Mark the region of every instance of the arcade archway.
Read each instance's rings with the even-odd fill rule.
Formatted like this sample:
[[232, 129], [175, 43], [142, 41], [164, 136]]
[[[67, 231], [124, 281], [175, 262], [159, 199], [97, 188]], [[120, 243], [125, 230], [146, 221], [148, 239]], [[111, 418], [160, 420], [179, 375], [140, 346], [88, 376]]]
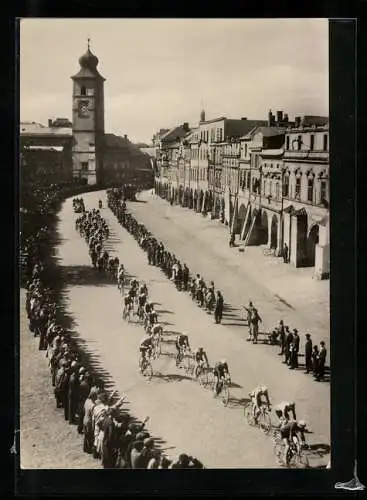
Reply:
[[261, 216], [260, 219], [260, 224], [258, 230], [258, 243], [261, 245], [265, 244], [266, 246], [268, 243], [268, 216], [265, 210], [262, 210]]
[[316, 245], [318, 244], [319, 240], [319, 225], [315, 224], [310, 229], [306, 244], [306, 260], [305, 265], [311, 267], [315, 266], [315, 257]]
[[271, 225], [271, 235], [270, 248], [272, 249], [276, 249], [278, 245], [278, 220], [276, 216], [277, 215], [273, 215]]

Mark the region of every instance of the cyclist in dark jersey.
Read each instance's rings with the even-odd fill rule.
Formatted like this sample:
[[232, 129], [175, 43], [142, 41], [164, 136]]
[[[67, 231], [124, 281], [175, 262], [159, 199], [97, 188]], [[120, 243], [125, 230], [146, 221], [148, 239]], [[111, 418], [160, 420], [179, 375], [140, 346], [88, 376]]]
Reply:
[[302, 420], [298, 421], [291, 421], [285, 422], [281, 427], [280, 430], [281, 434], [281, 438], [285, 446], [284, 453], [284, 461], [288, 467], [289, 461], [288, 451], [292, 442], [297, 446], [297, 452], [299, 452], [302, 445], [305, 445], [306, 442], [304, 433], [306, 428], [306, 422]]
[[187, 334], [183, 333], [179, 334], [176, 340], [176, 348], [178, 352], [179, 354], [181, 350], [190, 349], [189, 340]]
[[221, 387], [221, 383], [224, 379], [228, 377], [230, 380], [230, 375], [228, 365], [226, 360], [222, 359], [221, 361], [216, 363], [213, 372], [215, 381], [214, 388], [214, 394], [217, 395], [219, 394]]
[[207, 368], [209, 368], [209, 364], [208, 359], [206, 352], [203, 348], [204, 347], [199, 347], [194, 353], [195, 366], [194, 371], [196, 378], [198, 375], [198, 369], [199, 367], [203, 367], [205, 363]]

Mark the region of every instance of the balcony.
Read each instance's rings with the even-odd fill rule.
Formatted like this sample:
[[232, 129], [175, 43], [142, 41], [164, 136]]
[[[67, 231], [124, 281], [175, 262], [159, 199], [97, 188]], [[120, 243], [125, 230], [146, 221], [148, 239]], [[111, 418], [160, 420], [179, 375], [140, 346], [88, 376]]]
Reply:
[[329, 151], [321, 151], [299, 150], [285, 150], [283, 159], [286, 161], [321, 161], [327, 163], [329, 160]]

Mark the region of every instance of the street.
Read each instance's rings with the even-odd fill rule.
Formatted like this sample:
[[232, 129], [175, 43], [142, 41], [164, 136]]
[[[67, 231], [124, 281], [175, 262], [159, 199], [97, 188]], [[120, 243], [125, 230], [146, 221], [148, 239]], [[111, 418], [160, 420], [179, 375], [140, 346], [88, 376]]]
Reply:
[[[148, 430], [173, 457], [183, 451], [198, 457], [209, 468], [276, 468], [272, 441], [259, 430], [248, 426], [243, 416], [243, 407], [251, 390], [260, 383], [268, 386], [272, 404], [285, 400], [296, 401], [297, 417], [306, 420], [311, 431], [307, 438], [311, 444], [330, 444], [330, 388], [328, 382], [317, 383], [300, 369], [290, 372], [277, 355], [278, 348], [261, 344], [255, 345], [246, 342], [247, 328], [237, 309], [251, 299], [258, 308], [265, 329], [271, 328], [282, 318], [292, 328], [298, 328], [301, 334], [310, 332], [315, 343], [324, 338], [328, 345], [328, 283], [311, 280], [309, 271], [290, 269], [286, 274], [280, 260], [262, 257], [261, 268], [254, 248], [246, 249], [245, 255], [228, 248], [228, 240], [222, 236], [224, 229], [185, 209], [174, 207], [148, 193], [141, 195], [141, 203], [128, 203], [128, 210], [151, 231], [194, 272], [200, 272], [206, 280], [214, 280], [217, 289], [222, 290], [226, 304], [234, 308], [226, 310], [223, 325], [215, 325], [212, 317], [197, 307], [186, 293], [178, 291], [159, 269], [148, 265], [146, 256], [131, 235], [123, 230], [110, 210], [104, 207], [101, 213], [109, 225], [110, 233], [106, 248], [110, 254], [117, 255], [129, 274], [147, 283], [149, 292], [165, 330], [163, 356], [153, 363], [154, 377], [149, 383], [138, 372], [138, 345], [145, 332], [140, 324], [128, 324], [122, 320], [122, 301], [116, 285], [101, 277], [91, 266], [86, 242], [81, 238], [74, 225], [77, 215], [73, 212], [72, 199], [66, 200], [60, 213], [58, 229], [60, 242], [56, 252], [63, 271], [68, 312], [75, 322], [75, 333], [105, 371], [111, 387], [126, 395], [129, 411], [142, 420], [149, 415]], [[228, 362], [234, 387], [230, 389], [231, 400], [228, 408], [174, 365], [174, 341], [176, 333], [186, 331], [193, 347], [204, 346], [212, 364], [225, 356]], [[87, 209], [96, 208], [100, 197], [106, 207], [105, 192], [94, 192], [83, 195]], [[328, 463], [329, 455], [310, 457], [312, 467]]]

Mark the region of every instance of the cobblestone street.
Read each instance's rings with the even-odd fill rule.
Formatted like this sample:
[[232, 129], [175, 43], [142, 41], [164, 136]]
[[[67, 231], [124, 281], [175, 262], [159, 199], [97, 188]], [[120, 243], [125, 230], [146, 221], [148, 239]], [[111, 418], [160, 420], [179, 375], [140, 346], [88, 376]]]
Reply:
[[[172, 283], [156, 267], [148, 266], [146, 256], [131, 235], [121, 228], [110, 210], [103, 208], [102, 213], [109, 225], [111, 233], [106, 248], [113, 255], [118, 255], [129, 273], [146, 282], [152, 299], [165, 326], [164, 351], [160, 359], [154, 362], [154, 376], [151, 382], [142, 378], [137, 369], [138, 345], [144, 333], [142, 326], [134, 323], [128, 324], [122, 320], [122, 303], [117, 287], [101, 277], [91, 267], [86, 243], [74, 228], [75, 216], [71, 198], [63, 204], [58, 229], [61, 242], [56, 252], [64, 273], [65, 285], [64, 293], [68, 311], [75, 321], [75, 331], [95, 360], [105, 371], [110, 386], [127, 395], [129, 410], [140, 419], [150, 416], [148, 429], [172, 455], [185, 451], [199, 457], [207, 467], [243, 467], [248, 468], [275, 467], [272, 441], [256, 429], [248, 426], [243, 416], [243, 406], [249, 391], [259, 384], [267, 384], [273, 405], [284, 399], [297, 401], [297, 417], [306, 419], [312, 432], [308, 437], [310, 443], [330, 444], [329, 399], [329, 384], [315, 382], [301, 370], [290, 373], [277, 356], [275, 348], [259, 344], [255, 346], [246, 342], [247, 329], [235, 311], [227, 313], [223, 325], [215, 325], [212, 317], [194, 305], [188, 294], [178, 292]], [[232, 276], [242, 276], [239, 265], [242, 254], [235, 255], [237, 265], [227, 255], [226, 241], [205, 236], [208, 241], [204, 248], [201, 238], [195, 239], [188, 230], [184, 211], [171, 207], [162, 201], [150, 199], [147, 203], [130, 203], [128, 208], [194, 271], [201, 272], [206, 279], [214, 279], [217, 287], [223, 290], [226, 302], [235, 307], [252, 299], [258, 306], [266, 327], [279, 320], [282, 314], [285, 321], [301, 331], [306, 321], [307, 309], [299, 312], [301, 298], [294, 295], [292, 305], [295, 309], [286, 316], [284, 305], [271, 299], [271, 292], [256, 284], [255, 277], [245, 279], [246, 290], [251, 289], [250, 298]], [[231, 403], [227, 409], [207, 391], [186, 376], [184, 371], [176, 368], [173, 355], [175, 332], [187, 331], [193, 348], [202, 345], [207, 350], [211, 363], [225, 356], [228, 361], [234, 385], [231, 389]], [[84, 194], [87, 209], [95, 207], [102, 192]], [[328, 455], [310, 458], [311, 465], [317, 466], [328, 463]], [[169, 216], [182, 211], [182, 228]], [[288, 302], [291, 298], [281, 290], [278, 294]], [[162, 210], [170, 222], [162, 225]], [[321, 332], [322, 323], [320, 319], [309, 322], [314, 326], [316, 321]], [[208, 251], [211, 247], [216, 251], [211, 255]], [[210, 228], [215, 225], [203, 220]], [[220, 277], [213, 272], [221, 269]], [[195, 219], [192, 213], [186, 216]]]

